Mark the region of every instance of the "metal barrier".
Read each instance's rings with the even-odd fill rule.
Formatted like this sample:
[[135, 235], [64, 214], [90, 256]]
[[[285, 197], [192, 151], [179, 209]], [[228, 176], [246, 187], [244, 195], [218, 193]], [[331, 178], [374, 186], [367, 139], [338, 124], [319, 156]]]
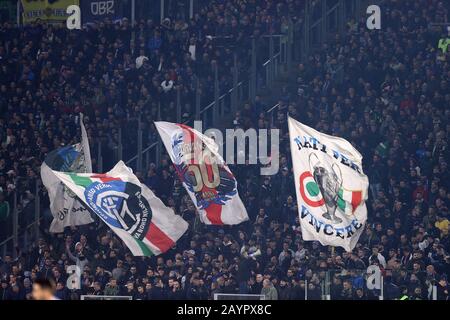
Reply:
[[396, 300], [400, 298], [402, 294], [402, 287], [395, 285], [397, 279], [403, 276], [414, 277], [425, 279], [423, 283], [418, 282], [413, 292], [409, 292], [410, 299], [425, 300], [437, 300], [437, 293], [436, 280], [431, 276], [426, 274], [426, 271], [421, 271], [417, 273], [405, 269], [389, 270], [381, 270], [375, 266], [370, 266], [366, 269], [347, 269], [314, 271], [307, 276], [300, 284], [304, 291], [304, 296], [305, 300], [353, 300], [357, 299], [366, 300]]
[[[294, 34], [294, 41], [298, 42], [301, 53], [302, 60], [306, 61], [309, 54], [315, 50], [320, 49], [320, 45], [332, 38], [337, 34], [343, 36], [345, 32], [347, 23], [351, 20], [357, 22], [361, 16], [365, 15], [365, 11], [370, 1], [364, 0], [322, 0], [318, 1], [305, 1], [305, 12], [303, 24], [298, 32]], [[379, 1], [374, 0], [369, 4], [375, 4]]]
[[[289, 63], [291, 63], [291, 56], [292, 46], [290, 46], [289, 35], [282, 34], [264, 36], [257, 39], [252, 39], [251, 52], [251, 62], [250, 70], [242, 69], [238, 62], [238, 55], [234, 54], [234, 64], [230, 71], [233, 86], [229, 89], [221, 91], [219, 80], [220, 76], [217, 64], [213, 64], [212, 69], [214, 76], [214, 99], [200, 110], [201, 101], [206, 97], [200, 93], [205, 85], [198, 78], [193, 84], [193, 92], [195, 92], [195, 101], [191, 104], [195, 105], [195, 112], [187, 119], [182, 118], [181, 87], [177, 87], [174, 99], [176, 108], [174, 121], [186, 124], [193, 124], [194, 120], [202, 120], [204, 127], [212, 127], [216, 125], [228, 115], [233, 115], [238, 110], [238, 106], [245, 102], [253, 100], [258, 91], [263, 90], [271, 86], [274, 80], [278, 78], [282, 71], [289, 71]], [[114, 148], [116, 161], [124, 159], [127, 165], [139, 172], [147, 172], [151, 163], [158, 164], [163, 150], [161, 142], [157, 135], [147, 141], [147, 147], [143, 148], [143, 138], [144, 134], [141, 119], [137, 118], [136, 131], [128, 125], [126, 130], [131, 130], [135, 138], [136, 154], [128, 159], [123, 155], [130, 152], [124, 152], [123, 142], [124, 140], [123, 129], [119, 128], [118, 143]], [[161, 104], [159, 104], [156, 120], [167, 120], [161, 113]], [[261, 47], [269, 48], [265, 56], [256, 50]], [[256, 63], [257, 59], [265, 61], [260, 65]], [[131, 139], [126, 139], [128, 146]], [[99, 161], [104, 158], [99, 156]]]
[[21, 188], [22, 182], [21, 180], [16, 181], [16, 187], [9, 197], [12, 201], [12, 205], [10, 208], [10, 213], [5, 228], [6, 232], [11, 231], [11, 235], [6, 237], [0, 243], [0, 253], [2, 257], [9, 254], [14, 258], [17, 258], [18, 253], [17, 248], [26, 248], [33, 241], [39, 238], [39, 224], [42, 219], [41, 196], [41, 183], [40, 179], [35, 179], [35, 192], [33, 193], [27, 190], [22, 194], [19, 193]]
[[[242, 91], [243, 82], [239, 82], [236, 86], [229, 90], [224, 94], [217, 98], [217, 101], [214, 101], [207, 105], [204, 109], [199, 112], [199, 117], [205, 124], [212, 123], [214, 116], [214, 111], [223, 116], [228, 112], [228, 113], [233, 111], [233, 103], [231, 102], [234, 98], [234, 103], [237, 104], [243, 101], [243, 89]], [[151, 163], [159, 163], [161, 151], [157, 151], [157, 149], [162, 150], [160, 138], [153, 142], [140, 152], [126, 161], [127, 166], [128, 166], [135, 170], [147, 172]], [[184, 124], [190, 124], [195, 119], [189, 119], [182, 122]], [[218, 108], [214, 108], [217, 103]], [[117, 150], [121, 150], [120, 145]]]
[[[240, 58], [235, 51], [231, 71], [221, 75], [218, 63], [211, 63], [211, 73], [213, 80], [212, 93], [205, 89], [212, 86], [207, 81], [196, 78], [189, 85], [194, 97], [192, 101], [187, 102], [190, 108], [190, 116], [187, 120], [183, 115], [183, 104], [185, 99], [182, 95], [182, 87], [177, 85], [172, 97], [163, 108], [159, 102], [156, 120], [176, 121], [180, 123], [191, 124], [195, 120], [203, 120], [203, 127], [214, 127], [228, 115], [233, 115], [244, 101], [252, 102], [258, 92], [270, 88], [283, 72], [290, 72], [294, 56], [306, 61], [309, 54], [336, 33], [344, 34], [346, 22], [351, 18], [355, 20], [360, 17], [367, 0], [322, 0], [320, 1], [306, 1], [303, 20], [295, 25], [290, 18], [285, 34], [271, 34], [251, 39], [247, 49], [241, 48], [245, 53], [248, 49], [250, 62], [248, 68], [240, 62]], [[156, 133], [149, 129], [153, 125], [141, 117], [137, 119], [128, 119], [126, 130], [120, 126], [117, 135], [117, 143], [111, 146], [113, 157], [104, 157], [105, 148], [101, 142], [97, 149], [99, 153], [97, 157], [98, 170], [102, 172], [112, 164], [102, 165], [106, 158], [114, 163], [122, 159], [135, 170], [142, 173], [148, 170], [150, 163], [158, 164], [163, 150], [161, 143]], [[221, 88], [219, 80], [222, 76], [228, 76], [233, 86], [229, 89]], [[268, 109], [272, 125], [277, 117], [278, 106]], [[338, 79], [342, 78], [343, 67], [339, 66], [334, 72]], [[209, 98], [213, 100], [202, 108], [202, 102]], [[137, 125], [130, 125], [134, 120]]]

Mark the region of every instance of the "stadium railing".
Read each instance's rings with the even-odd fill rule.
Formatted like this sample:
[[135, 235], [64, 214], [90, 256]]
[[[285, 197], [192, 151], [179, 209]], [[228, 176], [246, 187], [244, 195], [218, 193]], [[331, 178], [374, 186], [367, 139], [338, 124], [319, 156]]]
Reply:
[[[335, 300], [350, 299], [342, 291], [344, 282], [349, 282], [352, 294], [351, 299], [355, 299], [357, 289], [362, 289], [365, 299], [372, 300], [395, 300], [399, 298], [401, 293], [401, 286], [396, 284], [398, 279], [403, 276], [410, 280], [411, 274], [415, 274], [418, 279], [422, 279], [416, 284], [422, 291], [422, 300], [437, 300], [437, 293], [436, 280], [424, 271], [415, 272], [402, 268], [394, 270], [388, 269], [377, 272], [370, 268], [366, 269], [346, 269], [319, 271], [315, 271], [314, 277], [304, 281], [309, 290], [305, 290], [305, 300]], [[320, 289], [320, 295], [315, 291], [316, 287]], [[309, 287], [313, 284], [314, 288]]]
[[[216, 126], [225, 116], [234, 114], [242, 103], [253, 100], [258, 91], [266, 89], [284, 71], [289, 70], [292, 47], [289, 45], [290, 41], [287, 33], [274, 35], [265, 36], [252, 40], [251, 53], [252, 64], [249, 70], [240, 70], [238, 62], [238, 57], [236, 53], [234, 56], [234, 63], [231, 72], [232, 72], [233, 86], [223, 92], [220, 92], [218, 79], [220, 78], [217, 67], [213, 69], [214, 77], [214, 100], [207, 104], [204, 108], [200, 109], [200, 94], [196, 94], [195, 105], [195, 114], [188, 119], [183, 120], [181, 116], [180, 92], [177, 89], [176, 96], [177, 105], [176, 122], [193, 125], [194, 120], [201, 120], [204, 128]], [[142, 141], [143, 132], [138, 118], [137, 147], [137, 153], [133, 156], [126, 160], [126, 164], [135, 170], [146, 173], [151, 163], [159, 163], [163, 149], [161, 141], [158, 137], [151, 141], [147, 147], [143, 148]], [[127, 141], [120, 138], [117, 145], [115, 146], [117, 161], [122, 159], [123, 146]], [[268, 58], [260, 65], [256, 65], [257, 56], [263, 55]], [[195, 93], [202, 90], [200, 81], [195, 81]], [[257, 48], [269, 48], [268, 52], [259, 52]], [[161, 111], [158, 111], [158, 120], [161, 120]], [[122, 130], [119, 128], [119, 137], [121, 137]], [[157, 107], [161, 110], [161, 104]], [[102, 160], [101, 155], [97, 159]], [[101, 152], [101, 148], [96, 149]]]
[[29, 244], [39, 237], [39, 232], [40, 222], [43, 218], [42, 213], [42, 197], [43, 197], [41, 180], [38, 178], [34, 180], [34, 186], [29, 186], [26, 178], [17, 178], [15, 182], [15, 189], [5, 196], [10, 204], [10, 212], [4, 227], [5, 234], [0, 234], [0, 253], [3, 258], [6, 254], [10, 254], [15, 259], [19, 253], [18, 248], [27, 248]]
[[261, 294], [230, 294], [218, 293], [214, 293], [213, 298], [215, 300], [265, 300], [265, 295]]
[[133, 300], [132, 296], [117, 296], [99, 295], [81, 295], [80, 298], [80, 300]]

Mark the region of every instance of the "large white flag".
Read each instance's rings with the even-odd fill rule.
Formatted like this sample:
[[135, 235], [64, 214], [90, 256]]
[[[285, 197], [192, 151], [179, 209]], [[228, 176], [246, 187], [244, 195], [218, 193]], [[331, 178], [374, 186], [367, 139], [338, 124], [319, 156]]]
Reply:
[[74, 172], [92, 172], [92, 165], [87, 134], [83, 122], [82, 113], [80, 117], [81, 133], [81, 143], [73, 145], [66, 146], [53, 151], [48, 154], [41, 166], [41, 179], [48, 192], [50, 201], [50, 209], [54, 218], [50, 226], [49, 231], [55, 233], [59, 233], [63, 232], [65, 227], [88, 224], [94, 222], [89, 212], [82, 203], [78, 201], [73, 193], [65, 187], [51, 170]]
[[235, 225], [248, 220], [248, 214], [239, 196], [237, 188], [237, 181], [219, 153], [217, 144], [213, 140], [194, 129], [186, 125], [167, 122], [154, 122], [167, 151], [177, 171], [179, 177], [195, 205], [198, 211], [201, 221], [206, 224], [223, 225]]
[[340, 246], [350, 252], [355, 246], [363, 230], [367, 217], [367, 209], [365, 203], [367, 198], [369, 181], [367, 177], [363, 172], [361, 155], [349, 142], [344, 139], [321, 133], [289, 117], [288, 121], [291, 151], [302, 235], [304, 240], [317, 240], [323, 245]]
[[181, 217], [175, 214], [171, 208], [166, 207], [160, 199], [156, 197], [150, 189], [143, 184], [139, 180], [123, 162], [119, 161], [113, 169], [105, 174], [60, 172], [53, 171], [57, 178], [63, 183], [91, 210], [97, 215], [120, 237], [135, 256], [148, 256], [161, 254], [173, 247], [178, 239], [184, 234], [188, 227], [188, 223]]

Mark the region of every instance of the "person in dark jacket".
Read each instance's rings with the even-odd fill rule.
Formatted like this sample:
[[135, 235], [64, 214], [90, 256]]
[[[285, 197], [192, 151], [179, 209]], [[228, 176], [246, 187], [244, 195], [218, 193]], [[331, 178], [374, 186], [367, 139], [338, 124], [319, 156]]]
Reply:
[[10, 207], [8, 201], [6, 201], [3, 192], [0, 192], [0, 242], [5, 239], [7, 234], [8, 236], [8, 230], [10, 223]]
[[0, 300], [10, 300], [11, 298], [11, 291], [9, 287], [8, 283], [6, 280], [2, 280], [1, 282], [0, 291]]
[[367, 300], [367, 296], [365, 294], [363, 289], [361, 288], [357, 288], [355, 292], [355, 295], [354, 300]]
[[292, 280], [292, 284], [291, 297], [292, 300], [305, 300], [305, 283], [303, 280], [299, 280], [297, 283], [295, 280]]
[[277, 289], [278, 293], [278, 299], [281, 300], [291, 300], [293, 291], [291, 287], [287, 282], [286, 279], [281, 279], [279, 285]]
[[64, 283], [60, 281], [60, 282], [57, 283], [56, 288], [55, 295], [58, 299], [63, 300], [67, 300], [69, 296], [69, 293], [67, 288]]
[[136, 295], [136, 291], [135, 287], [134, 282], [128, 281], [126, 285], [126, 289], [125, 294], [127, 296], [131, 296], [133, 299], [134, 301]]
[[254, 269], [255, 264], [256, 264], [253, 258], [249, 257], [249, 253], [248, 252], [244, 252], [240, 259], [238, 264], [237, 266], [237, 270], [236, 279], [239, 285], [239, 293], [241, 294], [245, 294], [249, 293], [248, 282], [251, 276], [251, 270]]
[[262, 274], [258, 273], [259, 274], [256, 274], [255, 280], [251, 287], [251, 292], [249, 293], [256, 294], [260, 294], [261, 291], [263, 287], [263, 281], [264, 279]]
[[148, 296], [143, 285], [138, 285], [136, 294], [135, 295], [134, 300], [147, 300], [148, 298]]
[[392, 300], [398, 298], [399, 294], [400, 296], [400, 291], [399, 287], [392, 282], [392, 277], [390, 276], [386, 276], [384, 280], [384, 298], [387, 300]]
[[180, 283], [177, 281], [173, 281], [172, 287], [171, 290], [169, 290], [167, 295], [169, 300], [181, 300], [185, 299], [186, 296], [184, 290], [180, 287]]
[[332, 282], [330, 290], [331, 299], [333, 300], [337, 300], [341, 299], [341, 293], [343, 288], [342, 285], [342, 281], [340, 277], [336, 276], [334, 276]]
[[23, 291], [19, 286], [20, 285], [14, 284], [16, 285], [12, 285], [11, 288], [10, 299], [13, 300], [23, 300], [25, 299], [25, 295]]
[[93, 284], [93, 287], [91, 293], [90, 291], [90, 295], [103, 295], [103, 292], [101, 283], [97, 281], [96, 280]]
[[187, 290], [186, 297], [189, 300], [198, 300], [207, 299], [208, 294], [206, 288], [202, 284], [200, 279], [196, 277], [191, 278], [191, 283]]
[[340, 297], [343, 300], [352, 300], [353, 298], [353, 294], [354, 294], [352, 285], [351, 281], [347, 280], [346, 279], [343, 283], [343, 288], [341, 292]]
[[442, 277], [439, 281], [437, 287], [437, 300], [443, 300], [448, 301], [449, 299], [449, 292], [450, 290], [447, 279], [444, 277]]
[[307, 295], [308, 293], [307, 299], [310, 300], [320, 300], [322, 299], [321, 295], [321, 291], [320, 288], [313, 283], [308, 283], [308, 290]]
[[164, 285], [164, 284], [160, 278], [156, 278], [158, 279], [155, 279], [155, 283], [151, 290], [151, 296], [152, 300], [163, 300], [167, 299], [167, 291]]

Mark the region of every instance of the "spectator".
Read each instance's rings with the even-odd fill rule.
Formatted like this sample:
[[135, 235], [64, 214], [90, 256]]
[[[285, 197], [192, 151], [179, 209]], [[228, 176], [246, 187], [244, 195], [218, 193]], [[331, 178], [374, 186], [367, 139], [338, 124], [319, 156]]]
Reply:
[[449, 287], [446, 277], [445, 279], [444, 277], [440, 279], [437, 286], [437, 299], [440, 300], [449, 300]]
[[[69, 299], [103, 288], [105, 295], [124, 295], [127, 283], [132, 282], [135, 298], [164, 299], [169, 298], [208, 299], [215, 293], [255, 293], [277, 290], [280, 298], [305, 299], [321, 299], [327, 272], [332, 276], [331, 295], [333, 299], [372, 298], [371, 292], [359, 292], [361, 270], [372, 264], [380, 266], [386, 274], [384, 286], [385, 299], [425, 297], [430, 284], [450, 274], [448, 219], [449, 215], [448, 132], [448, 53], [435, 49], [439, 35], [428, 27], [435, 21], [448, 21], [448, 11], [435, 0], [404, 1], [400, 9], [396, 0], [382, 0], [381, 4], [393, 14], [385, 19], [385, 33], [367, 33], [364, 21], [352, 21], [344, 34], [324, 44], [291, 70], [293, 77], [276, 93], [262, 94], [252, 102], [244, 102], [234, 114], [219, 120], [238, 128], [280, 129], [280, 173], [269, 178], [257, 175], [257, 165], [239, 166], [232, 169], [239, 182], [240, 194], [251, 218], [250, 222], [237, 226], [206, 226], [200, 223], [194, 206], [179, 181], [168, 157], [163, 154], [161, 161], [148, 164], [149, 172], [135, 172], [167, 204], [191, 223], [189, 230], [167, 253], [157, 257], [133, 257], [121, 241], [101, 222], [65, 229], [63, 236], [48, 233], [51, 217], [46, 191], [35, 188], [40, 165], [50, 150], [79, 141], [77, 114], [83, 112], [93, 155], [102, 154], [104, 172], [116, 162], [120, 127], [122, 136], [123, 158], [128, 159], [136, 155], [138, 119], [142, 122], [144, 147], [159, 139], [152, 124], [157, 118], [176, 122], [177, 93], [186, 120], [192, 119], [196, 93], [205, 105], [215, 98], [213, 66], [218, 66], [220, 95], [231, 89], [234, 54], [238, 57], [239, 81], [245, 81], [251, 64], [249, 36], [256, 35], [258, 44], [257, 71], [259, 80], [262, 64], [266, 61], [263, 35], [281, 33], [289, 12], [294, 21], [303, 17], [303, 1], [258, 1], [248, 6], [233, 0], [226, 0], [223, 11], [216, 2], [204, 2], [196, 15], [188, 24], [170, 18], [159, 25], [151, 21], [139, 21], [135, 27], [121, 21], [121, 32], [111, 32], [116, 27], [109, 21], [76, 33], [66, 31], [64, 26], [39, 23], [19, 29], [8, 23], [0, 24], [0, 189], [0, 223], [17, 211], [22, 225], [34, 218], [34, 195], [38, 195], [45, 218], [40, 223], [41, 238], [17, 249], [17, 259], [7, 254], [0, 263], [1, 293], [3, 298], [26, 297], [25, 283], [34, 283], [38, 277], [52, 278], [63, 283], [65, 267], [75, 263], [83, 270], [81, 289], [70, 292]], [[364, 157], [364, 170], [370, 177], [367, 225], [353, 253], [302, 240], [296, 204], [286, 120], [287, 112], [323, 132], [346, 138]], [[273, 100], [280, 103], [270, 114], [262, 112]], [[448, 283], [438, 286], [439, 298], [444, 298]], [[269, 291], [263, 288], [264, 278], [275, 280]], [[94, 172], [99, 168], [98, 157], [93, 156]], [[230, 37], [232, 46], [224, 45], [225, 36]], [[54, 43], [66, 43], [68, 47], [62, 49]], [[15, 194], [19, 204], [13, 208]], [[418, 13], [412, 20], [409, 11]], [[196, 91], [197, 79], [201, 87]]]
[[265, 296], [265, 300], [278, 300], [278, 294], [277, 290], [269, 279], [264, 279], [263, 282], [263, 287], [261, 291], [261, 294]]
[[106, 286], [104, 292], [105, 295], [112, 296], [116, 296], [120, 295], [120, 290], [117, 284], [117, 280], [113, 278], [112, 278]]
[[8, 234], [10, 220], [9, 222], [10, 213], [10, 209], [9, 204], [6, 200], [4, 195], [1, 191], [0, 194], [0, 241], [4, 240], [4, 239]]

